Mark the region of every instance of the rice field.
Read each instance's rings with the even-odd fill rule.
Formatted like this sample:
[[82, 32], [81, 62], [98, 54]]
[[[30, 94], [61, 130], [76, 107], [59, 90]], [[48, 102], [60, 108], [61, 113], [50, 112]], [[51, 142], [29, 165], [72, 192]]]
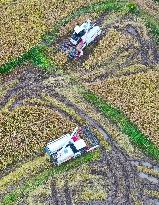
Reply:
[[[159, 108], [158, 103], [159, 52], [158, 45], [158, 15], [159, 9], [157, 4], [150, 0], [120, 1], [111, 0], [75, 1], [70, 0], [58, 1], [22, 1], [0, 1], [1, 20], [0, 45], [0, 137], [1, 144], [0, 149], [1, 156], [0, 171], [0, 204], [5, 205], [14, 204], [18, 205], [27, 204], [64, 204], [68, 205], [91, 204], [151, 204], [159, 200], [157, 195], [159, 191], [158, 182], [159, 139], [158, 130], [159, 125], [158, 112]], [[58, 138], [64, 134], [71, 133], [76, 126], [81, 127], [85, 125], [89, 126], [100, 142], [100, 147], [94, 151], [58, 166], [54, 165], [44, 151], [46, 144], [50, 141]], [[84, 54], [78, 61], [72, 60], [59, 48], [62, 43], [69, 40], [75, 26], [84, 23], [88, 18], [102, 29], [102, 34], [83, 50]], [[146, 179], [141, 177], [146, 175]]]

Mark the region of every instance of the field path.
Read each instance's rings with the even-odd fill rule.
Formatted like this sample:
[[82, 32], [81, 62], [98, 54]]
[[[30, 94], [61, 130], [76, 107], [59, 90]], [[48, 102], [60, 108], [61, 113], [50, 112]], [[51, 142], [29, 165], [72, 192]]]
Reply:
[[[57, 93], [51, 94], [50, 92], [50, 96], [52, 95], [69, 107], [70, 107], [76, 111], [76, 113], [86, 120], [90, 125], [91, 126], [95, 127], [104, 137], [106, 141], [110, 143], [112, 147], [112, 151], [111, 155], [109, 152], [109, 154], [104, 151], [102, 159], [98, 165], [99, 167], [104, 164], [106, 163], [110, 168], [111, 172], [113, 173], [113, 177], [115, 177], [114, 185], [112, 187], [113, 191], [108, 198], [108, 200], [105, 204], [120, 204], [120, 202], [122, 202], [126, 204], [134, 204], [133, 198], [132, 196], [132, 192], [136, 191], [136, 197], [140, 200], [146, 204], [147, 198], [143, 195], [142, 190], [143, 187], [144, 189], [144, 185], [153, 187], [153, 183], [150, 182], [152, 181], [148, 181], [144, 184], [142, 180], [141, 180], [136, 168], [131, 162], [132, 159], [127, 155], [124, 151], [111, 137], [107, 132], [100, 124], [100, 123], [95, 120], [92, 118], [80, 108], [76, 105], [63, 96], [62, 96]], [[159, 186], [154, 186], [155, 190], [159, 190]], [[150, 162], [148, 160], [147, 162], [152, 163], [150, 159]], [[122, 179], [122, 181], [119, 180]]]

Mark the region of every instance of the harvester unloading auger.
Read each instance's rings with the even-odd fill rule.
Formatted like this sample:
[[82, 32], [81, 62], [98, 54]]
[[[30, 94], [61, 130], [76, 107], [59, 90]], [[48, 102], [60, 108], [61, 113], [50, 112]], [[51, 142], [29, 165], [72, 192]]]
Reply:
[[89, 19], [80, 26], [76, 25], [74, 29], [74, 31], [69, 41], [64, 42], [60, 47], [61, 50], [65, 52], [68, 56], [68, 57], [72, 59], [76, 59], [76, 60], [80, 58], [83, 54], [83, 49], [96, 39], [96, 37], [100, 35], [101, 34], [101, 30], [99, 26], [95, 26], [95, 24], [92, 24], [92, 23]]

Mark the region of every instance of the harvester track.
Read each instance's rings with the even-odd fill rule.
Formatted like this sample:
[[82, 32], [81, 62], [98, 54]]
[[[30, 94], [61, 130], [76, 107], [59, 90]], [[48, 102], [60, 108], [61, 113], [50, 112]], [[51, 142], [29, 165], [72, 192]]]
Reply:
[[[96, 121], [90, 117], [82, 110], [78, 107], [72, 103], [67, 99], [65, 97], [61, 96], [57, 93], [56, 94], [56, 98], [60, 101], [62, 102], [69, 107], [70, 107], [75, 110], [79, 115], [85, 119], [94, 127], [98, 129], [98, 131], [102, 133], [107, 141], [111, 144], [113, 150], [111, 156], [111, 158], [109, 154], [107, 157], [108, 159], [110, 158], [110, 162], [112, 165], [112, 169], [114, 165], [117, 166], [114, 170], [114, 171], [118, 177], [119, 176], [118, 173], [122, 174], [125, 182], [125, 194], [124, 199], [127, 204], [133, 204], [133, 201], [131, 197], [131, 191], [129, 190], [135, 190], [139, 188], [136, 186], [135, 178], [137, 178], [136, 170], [134, 168], [131, 164], [128, 156], [116, 143], [107, 133], [101, 125]], [[143, 196], [139, 196], [140, 200]]]
[[[141, 188], [146, 187], [146, 188], [150, 187], [150, 189], [159, 189], [159, 187], [155, 185], [150, 182], [143, 183], [139, 177], [137, 173], [136, 167], [131, 163], [133, 159], [132, 159], [125, 153], [123, 149], [119, 147], [117, 143], [112, 139], [106, 131], [100, 124], [100, 123], [93, 119], [80, 108], [65, 97], [61, 95], [51, 86], [42, 85], [39, 81], [39, 84], [35, 81], [30, 84], [28, 80], [26, 84], [27, 79], [21, 78], [21, 85], [17, 86], [15, 90], [9, 91], [4, 98], [3, 105], [7, 102], [9, 96], [17, 95], [16, 101], [12, 104], [10, 108], [11, 112], [14, 109], [17, 102], [21, 102], [23, 105], [23, 100], [32, 96], [40, 90], [46, 90], [45, 92], [51, 97], [55, 98], [66, 106], [71, 108], [80, 116], [88, 122], [91, 126], [96, 128], [103, 135], [105, 139], [112, 147], [112, 152], [108, 153], [102, 150], [102, 156], [101, 160], [93, 163], [97, 164], [99, 167], [104, 165], [108, 166], [111, 173], [112, 179], [112, 186], [107, 201], [105, 201], [105, 204], [111, 204], [113, 201], [113, 204], [118, 204], [122, 203], [129, 204], [133, 204], [134, 202], [132, 197], [132, 193], [135, 189], [138, 194], [137, 199], [144, 201], [146, 200], [145, 196], [140, 192]], [[75, 119], [67, 113], [58, 108], [51, 105], [47, 106], [49, 109], [55, 110], [55, 109], [59, 112], [65, 117], [67, 117], [71, 120], [75, 121]], [[29, 96], [23, 95], [21, 94], [26, 92], [26, 90], [29, 90], [30, 94]], [[39, 105], [38, 103], [27, 103], [31, 106]], [[44, 100], [40, 94], [34, 96], [40, 98], [38, 99]], [[65, 198], [68, 194], [68, 191], [66, 195], [66, 188], [65, 191]], [[93, 205], [98, 203], [92, 202]], [[72, 197], [68, 196], [69, 200]], [[18, 107], [21, 104], [17, 104]], [[106, 173], [100, 173], [104, 175]], [[80, 123], [76, 121], [76, 123]]]

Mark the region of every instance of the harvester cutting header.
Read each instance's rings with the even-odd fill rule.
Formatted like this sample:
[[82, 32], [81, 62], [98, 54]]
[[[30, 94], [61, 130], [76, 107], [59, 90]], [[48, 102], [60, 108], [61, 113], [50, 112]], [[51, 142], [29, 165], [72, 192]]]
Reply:
[[59, 48], [67, 54], [68, 54], [68, 57], [72, 59], [76, 59], [76, 60], [80, 58], [83, 54], [83, 49], [96, 39], [96, 37], [100, 35], [101, 34], [101, 30], [99, 26], [95, 26], [95, 24], [91, 24], [93, 23], [88, 19], [88, 20], [81, 25], [82, 26], [77, 25], [75, 26], [74, 31], [69, 41], [64, 42]]

